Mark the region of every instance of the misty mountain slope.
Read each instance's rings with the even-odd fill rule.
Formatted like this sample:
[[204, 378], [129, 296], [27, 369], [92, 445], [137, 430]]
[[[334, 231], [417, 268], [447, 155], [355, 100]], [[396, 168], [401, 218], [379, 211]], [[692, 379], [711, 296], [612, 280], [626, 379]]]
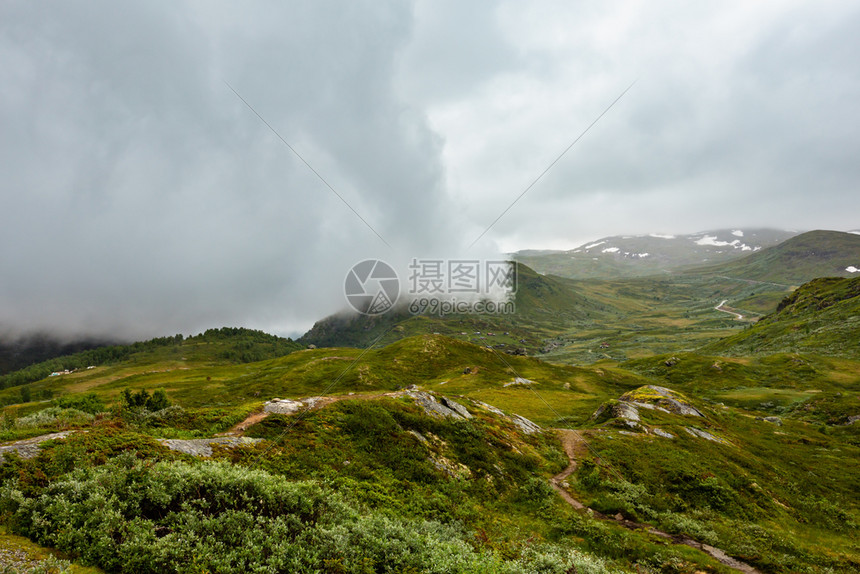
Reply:
[[605, 317], [619, 315], [620, 311], [615, 307], [610, 299], [592, 296], [573, 281], [558, 277], [540, 275], [528, 266], [518, 263], [516, 269], [515, 314], [454, 314], [442, 316], [428, 313], [413, 315], [406, 306], [379, 316], [367, 316], [354, 313], [343, 313], [320, 320], [299, 340], [303, 343], [324, 346], [367, 346], [381, 336], [379, 343], [383, 345], [405, 337], [430, 333], [439, 333], [485, 345], [498, 345], [501, 350], [522, 349], [535, 353], [542, 345], [540, 341], [576, 324], [588, 324]]
[[23, 385], [44, 379], [54, 373], [61, 373], [59, 377], [80, 377], [90, 367], [106, 367], [123, 363], [142, 365], [157, 365], [167, 363], [176, 366], [246, 363], [285, 355], [303, 346], [291, 340], [250, 329], [225, 327], [218, 329], [210, 329], [198, 335], [186, 338], [181, 335], [162, 337], [126, 345], [107, 346], [53, 358], [0, 376], [0, 389]]
[[[301, 341], [320, 345], [366, 345], [383, 334], [382, 345], [402, 337], [437, 332], [505, 350], [524, 348], [528, 353], [548, 352], [552, 360], [582, 364], [612, 358], [617, 360], [670, 352], [691, 351], [729, 335], [761, 315], [771, 312], [793, 286], [829, 271], [851, 276], [849, 261], [860, 261], [860, 235], [836, 232], [810, 232], [792, 238], [782, 244], [756, 251], [751, 239], [776, 240], [778, 236], [732, 230], [724, 237], [713, 233], [680, 238], [649, 237], [648, 241], [680, 245], [689, 256], [689, 244], [706, 243], [695, 248], [731, 250], [748, 256], [717, 266], [674, 268], [674, 272], [646, 277], [571, 280], [551, 275], [541, 275], [521, 263], [516, 316], [496, 316], [412, 317], [405, 311], [380, 317], [336, 316], [319, 321]], [[723, 301], [744, 316], [742, 320], [715, 309]], [[593, 244], [590, 249], [615, 249]]]
[[0, 375], [21, 369], [30, 365], [57, 357], [74, 354], [78, 352], [108, 345], [115, 344], [115, 342], [85, 338], [67, 341], [56, 338], [48, 334], [41, 334], [22, 337], [0, 338]]
[[687, 272], [705, 275], [722, 275], [749, 280], [794, 285], [799, 285], [815, 278], [833, 276], [850, 277], [860, 272], [860, 235], [835, 231], [817, 230], [807, 232], [787, 240], [779, 245], [765, 249], [741, 259], [718, 265], [697, 268]]
[[860, 277], [850, 278], [819, 278], [803, 285], [780, 303], [776, 312], [766, 316], [742, 332], [706, 346], [701, 351], [709, 353], [740, 355], [781, 352], [799, 352], [841, 356], [860, 359]]
[[767, 229], [725, 229], [684, 235], [673, 235], [659, 234], [605, 237], [568, 251], [519, 251], [513, 257], [517, 260], [529, 265], [539, 272], [577, 279], [588, 278], [611, 278], [647, 276], [716, 261], [728, 261], [779, 243], [797, 234], [796, 232]]

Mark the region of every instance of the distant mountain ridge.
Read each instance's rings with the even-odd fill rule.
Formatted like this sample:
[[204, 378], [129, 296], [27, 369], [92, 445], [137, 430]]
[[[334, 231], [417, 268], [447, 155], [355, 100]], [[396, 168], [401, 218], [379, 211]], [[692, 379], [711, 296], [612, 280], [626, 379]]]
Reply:
[[629, 235], [605, 237], [566, 251], [534, 250], [523, 250], [512, 255], [514, 259], [530, 266], [541, 273], [577, 279], [596, 278], [607, 279], [611, 278], [647, 276], [689, 267], [732, 260], [778, 244], [796, 235], [800, 232], [770, 229], [752, 229], [732, 228], [677, 235], [655, 233], [644, 235]]
[[822, 230], [815, 230], [793, 237], [780, 244], [742, 258], [712, 266], [695, 269], [694, 273], [706, 275], [722, 275], [754, 281], [779, 283], [789, 285], [799, 285], [818, 277], [860, 277], [860, 234], [845, 232]]

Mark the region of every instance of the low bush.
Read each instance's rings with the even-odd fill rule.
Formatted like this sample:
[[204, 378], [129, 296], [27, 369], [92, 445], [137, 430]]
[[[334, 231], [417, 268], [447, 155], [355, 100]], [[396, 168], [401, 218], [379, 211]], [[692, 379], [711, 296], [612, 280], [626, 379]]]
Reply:
[[72, 408], [51, 407], [18, 419], [15, 422], [15, 426], [22, 429], [31, 428], [50, 428], [59, 430], [70, 426], [87, 424], [93, 421], [94, 417], [91, 413]]
[[164, 390], [159, 388], [150, 395], [144, 388], [133, 394], [130, 389], [126, 388], [121, 395], [121, 399], [124, 406], [132, 409], [141, 408], [151, 412], [159, 411], [167, 408], [171, 404]]
[[517, 558], [507, 559], [490, 551], [477, 550], [468, 541], [472, 537], [457, 523], [400, 519], [374, 511], [368, 512], [328, 488], [313, 482], [297, 482], [265, 472], [219, 462], [195, 463], [142, 460], [127, 452], [102, 466], [78, 468], [48, 484], [38, 492], [22, 490], [13, 479], [0, 488], [0, 510], [11, 529], [34, 540], [80, 557], [83, 561], [116, 572], [329, 572], [333, 573], [406, 572], [448, 573], [453, 572], [540, 572], [561, 574], [575, 568], [582, 572], [602, 573], [609, 571], [602, 561], [557, 545], [525, 546]]

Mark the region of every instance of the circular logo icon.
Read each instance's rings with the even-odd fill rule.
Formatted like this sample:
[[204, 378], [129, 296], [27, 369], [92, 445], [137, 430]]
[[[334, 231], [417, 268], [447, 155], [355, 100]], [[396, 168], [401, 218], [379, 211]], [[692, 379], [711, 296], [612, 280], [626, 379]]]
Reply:
[[391, 266], [381, 260], [369, 259], [356, 264], [349, 271], [345, 280], [345, 294], [348, 301], [353, 308], [360, 313], [368, 315], [381, 315], [393, 307], [399, 296], [399, 280], [395, 271]]

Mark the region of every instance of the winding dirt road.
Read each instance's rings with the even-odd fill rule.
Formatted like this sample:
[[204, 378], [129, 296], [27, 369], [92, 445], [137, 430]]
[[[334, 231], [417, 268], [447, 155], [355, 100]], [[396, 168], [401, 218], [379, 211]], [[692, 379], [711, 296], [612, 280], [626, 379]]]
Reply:
[[737, 320], [741, 320], [745, 317], [743, 315], [734, 311], [727, 307], [723, 307], [728, 300], [724, 300], [720, 303], [714, 308], [715, 310], [731, 314], [735, 316]]

